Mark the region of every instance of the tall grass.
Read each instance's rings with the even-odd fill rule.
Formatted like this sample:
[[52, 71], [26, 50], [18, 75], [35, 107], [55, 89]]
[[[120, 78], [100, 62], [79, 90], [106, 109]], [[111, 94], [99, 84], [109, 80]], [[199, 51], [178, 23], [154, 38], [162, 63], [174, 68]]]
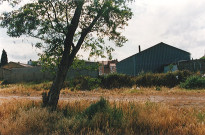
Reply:
[[149, 102], [144, 103], [128, 102], [109, 102], [104, 99], [99, 100], [101, 101], [95, 102], [88, 101], [70, 102], [60, 102], [57, 111], [52, 112], [45, 108], [42, 108], [40, 102], [28, 101], [24, 100], [7, 102], [0, 105], [0, 134], [4, 135], [13, 134], [19, 135], [20, 134], [54, 134], [58, 135], [63, 134], [170, 134], [191, 135], [189, 134], [197, 135], [201, 135], [205, 134], [205, 127], [203, 123], [205, 122], [204, 116], [205, 112], [204, 110], [197, 111], [197, 109], [193, 108], [170, 108], [166, 105]]

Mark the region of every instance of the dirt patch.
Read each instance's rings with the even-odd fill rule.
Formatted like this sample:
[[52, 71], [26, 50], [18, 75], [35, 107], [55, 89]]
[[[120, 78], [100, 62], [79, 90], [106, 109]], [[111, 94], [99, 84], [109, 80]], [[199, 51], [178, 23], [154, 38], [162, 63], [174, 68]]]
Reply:
[[[80, 92], [76, 93], [72, 92], [74, 93], [62, 94], [60, 97], [60, 101], [69, 101], [67, 102], [74, 101], [78, 101], [82, 100], [87, 101], [96, 101], [100, 99], [100, 97], [103, 97], [110, 101], [123, 102], [147, 102], [147, 101], [151, 102], [167, 104], [168, 105], [178, 107], [192, 106], [199, 107], [204, 107], [205, 105], [205, 96], [204, 94], [200, 95], [201, 94], [189, 95], [155, 95], [157, 94], [151, 95], [147, 95], [127, 94], [118, 94], [120, 95], [114, 94], [101, 93], [87, 92]], [[8, 96], [0, 95], [0, 103], [11, 100], [15, 99], [16, 100], [24, 99], [31, 100], [41, 100], [41, 96], [17, 96], [11, 95], [13, 96]]]

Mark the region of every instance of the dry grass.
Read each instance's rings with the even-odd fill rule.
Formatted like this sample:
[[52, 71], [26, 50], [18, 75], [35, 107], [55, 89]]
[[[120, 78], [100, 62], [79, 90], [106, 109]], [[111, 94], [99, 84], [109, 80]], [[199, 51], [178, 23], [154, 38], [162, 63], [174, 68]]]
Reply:
[[26, 96], [35, 95], [41, 95], [42, 92], [48, 90], [50, 87], [51, 86], [51, 82], [47, 82], [45, 83], [41, 83], [37, 84], [33, 83], [26, 83], [12, 84], [4, 85], [0, 85], [0, 94], [3, 95], [22, 95]]
[[195, 108], [171, 108], [165, 105], [157, 103], [148, 102], [144, 103], [128, 102], [111, 102], [105, 105], [105, 109], [99, 111], [90, 109], [91, 112], [95, 112], [90, 119], [85, 112], [92, 102], [90, 101], [68, 102], [63, 101], [59, 103], [58, 111], [52, 112], [45, 108], [41, 108], [41, 104], [39, 102], [24, 100], [18, 101], [14, 100], [12, 101], [3, 103], [0, 107], [0, 134], [4, 135], [13, 134], [19, 135], [22, 134], [89, 134], [160, 134], [167, 134], [174, 135], [172, 134], [189, 135], [201, 135], [205, 134], [205, 109], [198, 110]]
[[[141, 95], [194, 95], [201, 94], [205, 95], [205, 89], [195, 90], [187, 90], [177, 87], [172, 88], [162, 87], [158, 88], [154, 87], [140, 87], [134, 86], [133, 88], [129, 88], [113, 89], [103, 89], [99, 88], [89, 91], [85, 91], [82, 93], [86, 93], [91, 94], [95, 93], [103, 95], [103, 94], [110, 95], [117, 95], [121, 94], [126, 95], [134, 94]], [[39, 96], [43, 93], [42, 92], [49, 90], [50, 86], [51, 86], [51, 82], [45, 82], [37, 84], [33, 83], [22, 83], [16, 84], [0, 85], [0, 95], [14, 95], [33, 96]], [[83, 91], [74, 90], [76, 91], [71, 91], [71, 89], [67, 88], [63, 88], [65, 89], [61, 90], [61, 94], [64, 95], [68, 94], [77, 93], [81, 94], [82, 92]]]
[[[104, 111], [89, 110], [96, 112], [92, 114], [92, 118], [87, 117], [90, 115], [84, 112], [88, 109], [90, 105], [96, 102], [88, 99], [81, 98], [87, 96], [88, 98], [104, 96], [107, 98], [113, 97], [115, 99], [124, 97], [127, 98], [136, 98], [142, 95], [142, 97], [151, 95], [170, 96], [193, 96], [197, 97], [205, 95], [205, 90], [184, 90], [177, 87], [171, 89], [164, 87], [157, 89], [155, 87], [147, 88], [139, 87], [134, 87], [131, 89], [126, 88], [109, 90], [105, 89], [97, 89], [90, 91], [71, 91], [70, 89], [66, 88], [61, 91], [61, 97], [71, 97], [75, 98], [82, 97], [78, 100], [60, 101], [57, 111], [53, 112], [41, 107], [40, 101], [22, 100], [9, 99], [0, 104], [0, 134], [5, 135], [14, 134], [18, 135], [23, 134], [53, 134], [57, 135], [66, 134], [155, 134], [159, 135], [164, 134], [197, 135], [201, 135], [205, 134], [205, 108], [202, 103], [202, 107], [190, 106], [179, 107], [174, 106], [169, 103], [164, 104], [160, 103], [144, 102], [128, 102], [129, 100], [117, 101], [111, 100]], [[6, 85], [0, 87], [0, 95], [12, 95], [35, 96], [40, 96], [43, 91], [47, 91], [51, 83], [43, 83], [39, 84], [28, 84]], [[193, 99], [189, 101], [193, 103]]]

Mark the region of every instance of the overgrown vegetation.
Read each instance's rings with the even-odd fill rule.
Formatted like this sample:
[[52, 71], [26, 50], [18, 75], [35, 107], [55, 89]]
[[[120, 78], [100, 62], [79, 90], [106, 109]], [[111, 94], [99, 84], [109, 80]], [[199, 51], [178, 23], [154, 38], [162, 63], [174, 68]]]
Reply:
[[82, 101], [76, 102], [61, 102], [58, 106], [57, 110], [52, 112], [45, 108], [42, 108], [39, 102], [24, 100], [18, 101], [14, 100], [9, 102], [6, 102], [0, 105], [0, 134], [4, 135], [13, 134], [19, 135], [20, 134], [53, 134], [57, 135], [64, 134], [111, 134], [115, 135], [120, 134], [181, 134], [185, 135], [194, 134], [201, 135], [205, 134], [205, 128], [203, 124], [205, 121], [204, 117], [205, 111], [204, 109], [198, 110], [194, 108], [179, 108], [181, 109], [174, 108], [170, 108], [162, 104], [149, 102], [143, 103], [143, 104], [131, 102], [125, 102], [121, 103], [115, 102], [116, 103], [110, 102], [102, 98], [101, 100], [95, 103]]
[[187, 79], [186, 81], [181, 83], [180, 85], [182, 88], [189, 89], [204, 89], [205, 87], [205, 77], [196, 76], [192, 76], [188, 78]]
[[133, 86], [135, 83], [133, 77], [127, 75], [119, 74], [112, 74], [103, 76], [100, 77], [102, 84], [101, 82], [101, 87], [104, 88], [108, 89], [117, 88], [128, 87], [128, 88]]
[[[154, 87], [152, 86], [160, 87], [162, 86], [171, 88], [176, 86], [180, 84], [181, 82], [185, 82], [185, 80], [189, 77], [194, 74], [194, 73], [187, 71], [175, 71], [177, 72], [161, 73], [147, 73], [139, 75], [135, 77], [130, 76], [121, 74], [112, 74], [101, 76], [98, 78], [83, 77], [79, 77], [69, 82], [68, 83], [69, 86], [67, 87], [71, 86], [73, 88], [83, 90], [89, 90], [94, 89], [99, 87], [107, 89], [120, 88], [127, 87], [125, 88], [130, 88], [134, 86], [134, 85], [138, 86], [147, 87]], [[70, 82], [70, 86], [69, 84]]]
[[135, 78], [136, 80], [136, 85], [139, 86], [148, 87], [157, 86], [174, 87], [180, 84], [180, 82], [184, 82], [188, 77], [194, 74], [194, 73], [184, 70], [186, 71], [180, 71], [164, 73], [148, 73], [140, 75]]
[[99, 87], [101, 83], [101, 80], [98, 78], [92, 78], [88, 76], [80, 76], [82, 77], [78, 77], [74, 79], [64, 83], [64, 87], [68, 87], [72, 89], [85, 90], [91, 90]]
[[[63, 88], [68, 88], [72, 90], [91, 90], [99, 88], [107, 89], [124, 88], [131, 88], [136, 85], [138, 87], [156, 87], [158, 88], [163, 87], [167, 87], [171, 88], [181, 84], [182, 87], [185, 88], [183, 82], [185, 82], [187, 78], [194, 75], [197, 76], [200, 76], [195, 73], [194, 73], [187, 71], [175, 71], [177, 72], [161, 73], [147, 73], [139, 75], [135, 77], [130, 76], [121, 74], [112, 74], [101, 76], [97, 78], [93, 78], [88, 76], [82, 76], [69, 80], [64, 83]], [[50, 89], [51, 85], [51, 82], [47, 82], [39, 83], [32, 82], [30, 83], [26, 83], [23, 85], [27, 88], [31, 88], [38, 91], [42, 90], [46, 90]], [[7, 83], [2, 82], [1, 88], [2, 87], [8, 87]], [[204, 85], [200, 84], [198, 88], [203, 88], [201, 85]], [[190, 89], [193, 87], [187, 86], [187, 88], [190, 87]], [[202, 79], [201, 78], [201, 83], [203, 83]], [[199, 84], [194, 84], [197, 85]]]

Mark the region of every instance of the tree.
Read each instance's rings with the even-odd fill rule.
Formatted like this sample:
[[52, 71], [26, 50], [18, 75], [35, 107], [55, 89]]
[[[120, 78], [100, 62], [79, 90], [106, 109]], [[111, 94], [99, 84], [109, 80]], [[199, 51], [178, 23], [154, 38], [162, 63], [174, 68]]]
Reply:
[[1, 66], [3, 66], [7, 64], [8, 62], [7, 54], [5, 50], [3, 49], [1, 57]]
[[55, 109], [57, 105], [61, 88], [63, 84], [68, 70], [72, 64], [77, 54], [80, 49], [86, 49], [90, 51], [90, 56], [105, 56], [104, 52], [106, 52], [111, 59], [111, 52], [114, 51], [113, 47], [105, 44], [106, 39], [114, 41], [116, 46], [121, 47], [127, 40], [121, 33], [128, 21], [133, 15], [130, 8], [129, 9], [124, 0], [60, 0], [56, 1], [52, 0], [41, 0], [34, 1], [25, 5], [17, 10], [7, 13], [2, 14], [4, 17], [0, 25], [7, 28], [7, 34], [12, 37], [19, 37], [23, 35], [39, 39], [41, 40], [34, 45], [39, 48], [44, 48], [44, 52], [43, 56], [47, 59], [54, 59], [58, 67], [57, 73], [50, 90], [47, 96], [45, 96], [44, 102], [46, 106], [49, 106]]

